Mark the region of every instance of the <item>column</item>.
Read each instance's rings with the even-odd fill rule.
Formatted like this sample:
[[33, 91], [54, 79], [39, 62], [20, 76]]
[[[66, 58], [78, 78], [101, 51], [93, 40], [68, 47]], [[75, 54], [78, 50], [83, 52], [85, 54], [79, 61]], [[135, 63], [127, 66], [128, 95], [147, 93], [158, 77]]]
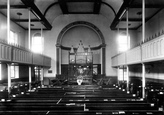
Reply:
[[28, 14], [29, 12], [28, 17], [28, 40], [29, 50], [31, 50], [31, 9], [29, 8]]
[[31, 90], [31, 84], [32, 78], [31, 80], [32, 76], [31, 71], [31, 66], [29, 66], [29, 90]]
[[43, 84], [44, 76], [44, 68], [42, 66], [41, 71], [41, 79], [40, 77], [41, 82], [41, 86], [45, 85]]
[[101, 73], [102, 75], [106, 75], [106, 59], [105, 61], [106, 57], [105, 59], [106, 55], [106, 45], [104, 43], [101, 49], [101, 53], [102, 51], [101, 56]]
[[[130, 44], [129, 31], [129, 10], [127, 7], [126, 12], [126, 29], [127, 43], [127, 49], [130, 49]], [[129, 93], [129, 68], [128, 64], [126, 68], [128, 70], [126, 71], [127, 77], [126, 75], [127, 78], [127, 93]], [[126, 65], [127, 63], [127, 51], [126, 53]]]
[[57, 75], [61, 74], [61, 49], [59, 44], [57, 44], [56, 47], [56, 73]]
[[129, 9], [127, 7], [126, 14], [126, 30], [127, 42], [127, 49], [130, 49], [130, 43], [129, 30], [129, 10], [128, 12]]
[[118, 83], [118, 87], [120, 85], [119, 82], [119, 66], [117, 69], [117, 75]]
[[7, 0], [7, 41], [9, 45], [10, 39], [10, 0]]
[[129, 93], [129, 66], [127, 66], [127, 93]]
[[[142, 40], [144, 43], [145, 39], [145, 0], [142, 0]], [[145, 65], [146, 64], [142, 63], [142, 98], [145, 98]]]
[[8, 92], [10, 95], [11, 89], [11, 64], [7, 64], [8, 72]]
[[[29, 7], [28, 11], [29, 9], [28, 14], [28, 40], [29, 50], [31, 50], [31, 9]], [[29, 90], [31, 90], [32, 74], [31, 76], [31, 66], [29, 66]]]
[[[7, 0], [7, 40], [9, 44], [10, 38], [10, 0]], [[7, 64], [8, 72], [8, 92], [10, 95], [11, 89], [11, 64]]]
[[42, 54], [44, 54], [44, 45], [43, 32], [43, 28], [41, 24], [41, 33], [42, 45]]
[[142, 98], [145, 98], [145, 64], [143, 62], [142, 67]]
[[124, 64], [123, 66], [123, 70], [122, 68], [123, 72], [122, 70], [123, 74], [123, 84], [125, 80], [125, 75]]

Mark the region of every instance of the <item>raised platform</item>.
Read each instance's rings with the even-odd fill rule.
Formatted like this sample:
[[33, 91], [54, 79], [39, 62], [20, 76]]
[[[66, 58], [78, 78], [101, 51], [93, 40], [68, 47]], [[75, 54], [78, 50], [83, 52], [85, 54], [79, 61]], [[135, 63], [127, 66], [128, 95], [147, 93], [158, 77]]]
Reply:
[[[89, 85], [93, 84], [92, 76], [84, 76], [83, 79], [82, 85]], [[68, 77], [68, 84], [77, 84], [77, 77], [73, 77], [75, 76], [71, 77]]]

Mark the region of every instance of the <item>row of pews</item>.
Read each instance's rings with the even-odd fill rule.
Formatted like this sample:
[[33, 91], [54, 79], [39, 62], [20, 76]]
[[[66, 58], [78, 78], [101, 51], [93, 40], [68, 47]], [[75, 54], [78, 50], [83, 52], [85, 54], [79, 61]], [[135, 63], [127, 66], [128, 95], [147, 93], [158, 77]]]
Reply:
[[[160, 83], [152, 82], [148, 82], [146, 83], [145, 92], [146, 93], [145, 96], [147, 101], [150, 102], [156, 103], [159, 107], [163, 108], [164, 106], [164, 85]], [[141, 81], [138, 81], [138, 80], [134, 82], [130, 82], [129, 85], [129, 93], [130, 93], [136, 96], [137, 97], [141, 98], [142, 96], [142, 86]], [[116, 85], [117, 89], [121, 89], [125, 90], [127, 86], [127, 83], [125, 82], [121, 82], [121, 83]]]
[[7, 84], [6, 83], [0, 84], [0, 100], [6, 101], [4, 100], [10, 99], [10, 97], [15, 97], [15, 96], [23, 94], [30, 91], [29, 89], [33, 89], [31, 90], [38, 88], [36, 87], [40, 87], [41, 83], [39, 82], [33, 82], [30, 84], [26, 82], [13, 82], [10, 89], [10, 95], [8, 92]]
[[107, 87], [95, 85], [80, 85], [82, 86], [74, 85], [66, 85], [64, 86], [38, 87], [33, 87], [32, 90], [28, 90], [23, 93], [16, 94], [12, 94], [9, 99], [0, 102], [0, 114], [3, 115], [58, 115], [111, 115], [115, 114], [134, 115], [163, 115], [163, 111], [159, 111], [158, 105], [155, 103], [151, 102], [147, 102], [147, 101], [132, 95], [133, 94], [128, 94], [124, 91], [117, 89], [116, 84], [115, 87]]

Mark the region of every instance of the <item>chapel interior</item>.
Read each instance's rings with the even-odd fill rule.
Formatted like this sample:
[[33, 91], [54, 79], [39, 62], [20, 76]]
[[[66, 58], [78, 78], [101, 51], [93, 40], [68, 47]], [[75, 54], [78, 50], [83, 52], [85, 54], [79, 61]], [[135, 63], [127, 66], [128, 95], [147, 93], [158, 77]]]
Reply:
[[111, 115], [115, 114], [132, 115], [164, 115], [164, 0], [0, 0], [0, 114], [3, 115], [99, 115]]

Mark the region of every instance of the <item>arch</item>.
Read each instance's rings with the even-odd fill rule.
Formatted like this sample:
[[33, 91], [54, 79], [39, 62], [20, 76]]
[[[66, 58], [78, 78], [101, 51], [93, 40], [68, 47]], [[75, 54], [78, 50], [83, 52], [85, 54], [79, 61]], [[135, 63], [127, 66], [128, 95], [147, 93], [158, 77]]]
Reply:
[[101, 40], [102, 44], [105, 44], [105, 40], [101, 31], [94, 25], [88, 22], [82, 21], [78, 21], [71, 23], [67, 25], [67, 26], [63, 28], [61, 32], [59, 33], [56, 44], [57, 46], [61, 46], [62, 45], [61, 41], [62, 42], [63, 35], [70, 29], [76, 26], [80, 26], [80, 25], [89, 27], [90, 28], [97, 33], [97, 34]]
[[65, 33], [72, 28], [76, 26], [86, 26], [90, 28], [96, 32], [100, 39], [102, 44], [95, 48], [101, 49], [102, 53], [101, 54], [101, 71], [102, 73], [100, 74], [106, 75], [105, 67], [106, 67], [105, 61], [106, 59], [106, 49], [105, 40], [103, 35], [99, 29], [94, 25], [91, 23], [83, 21], [77, 21], [72, 23], [71, 23], [64, 27], [59, 34], [57, 39], [56, 46], [56, 71], [57, 75], [60, 75], [61, 73], [61, 55], [62, 43], [62, 39]]
[[[43, 50], [44, 50], [43, 41], [44, 38], [42, 36], [40, 32], [36, 32], [32, 35], [32, 43], [31, 43], [31, 47], [33, 52], [40, 53], [41, 54], [43, 53]], [[36, 47], [36, 44], [37, 44], [37, 47]], [[39, 43], [39, 46], [38, 43]], [[36, 40], [38, 40], [36, 41]], [[36, 38], [37, 38], [37, 39]], [[39, 39], [38, 39], [39, 38]]]

